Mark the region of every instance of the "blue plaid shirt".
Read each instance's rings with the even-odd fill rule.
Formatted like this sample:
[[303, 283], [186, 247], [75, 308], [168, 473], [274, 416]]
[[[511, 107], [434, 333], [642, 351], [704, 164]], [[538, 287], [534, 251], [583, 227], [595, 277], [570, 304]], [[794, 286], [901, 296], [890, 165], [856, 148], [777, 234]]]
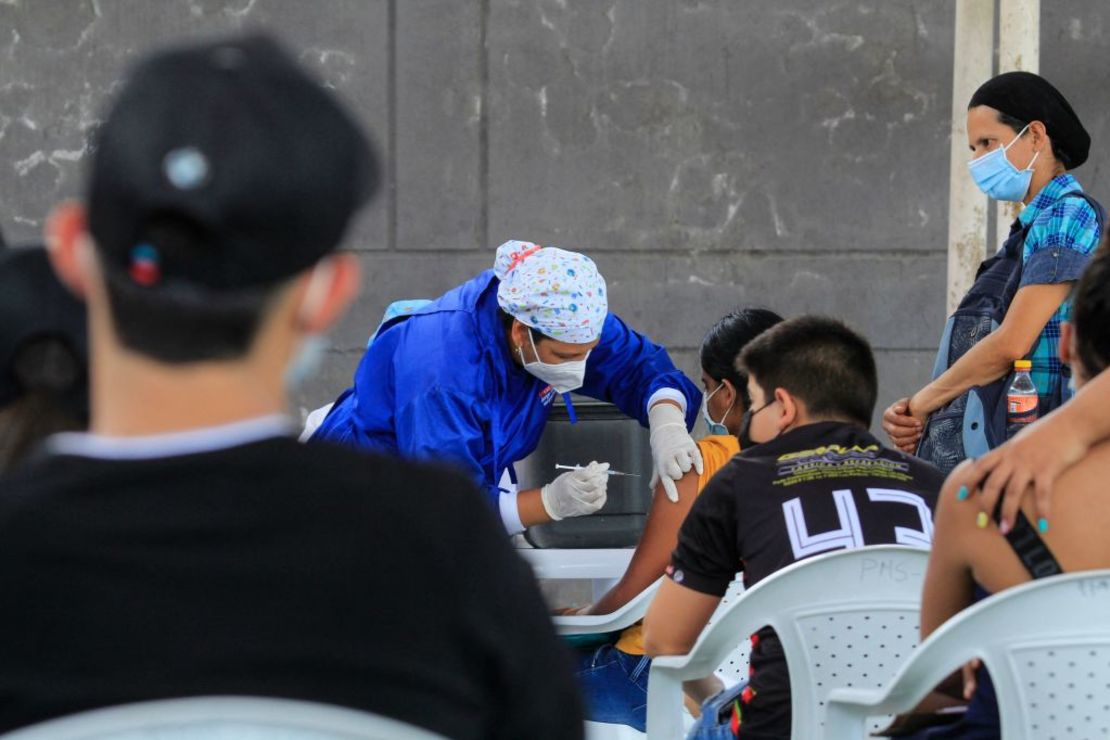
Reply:
[[[1019, 219], [1023, 225], [1031, 224], [1024, 245], [1021, 286], [1065, 283], [1077, 281], [1101, 238], [1096, 213], [1090, 204], [1081, 198], [1061, 197], [1067, 192], [1082, 192], [1081, 186], [1071, 174], [1063, 174], [1050, 181], [1020, 213]], [[1028, 357], [1032, 362], [1032, 378], [1042, 399], [1051, 397], [1060, 382], [1063, 366], [1058, 357], [1060, 322], [1070, 320], [1072, 302], [1070, 298], [1063, 303], [1044, 328]]]

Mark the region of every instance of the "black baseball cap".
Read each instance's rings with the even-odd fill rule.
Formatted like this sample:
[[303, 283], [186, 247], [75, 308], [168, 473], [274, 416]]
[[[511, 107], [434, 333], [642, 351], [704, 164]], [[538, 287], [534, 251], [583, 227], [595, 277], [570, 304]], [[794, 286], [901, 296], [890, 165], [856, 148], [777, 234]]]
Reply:
[[[95, 138], [95, 152], [88, 184], [89, 227], [104, 265], [151, 289], [181, 284], [220, 291], [270, 285], [304, 270], [338, 246], [352, 216], [378, 186], [378, 167], [366, 137], [335, 96], [309, 75], [279, 43], [263, 34], [233, 37], [161, 51], [142, 59], [131, 71]], [[183, 223], [195, 238], [186, 249], [152, 240], [152, 224]]]
[[73, 372], [67, 373], [62, 387], [52, 387], [60, 395], [73, 395], [78, 406], [87, 402], [86, 369], [87, 349], [85, 307], [55, 278], [44, 248], [38, 247], [0, 249], [0, 409], [12, 403], [29, 390], [17, 369], [17, 360], [23, 351], [39, 340], [56, 339], [71, 355]]

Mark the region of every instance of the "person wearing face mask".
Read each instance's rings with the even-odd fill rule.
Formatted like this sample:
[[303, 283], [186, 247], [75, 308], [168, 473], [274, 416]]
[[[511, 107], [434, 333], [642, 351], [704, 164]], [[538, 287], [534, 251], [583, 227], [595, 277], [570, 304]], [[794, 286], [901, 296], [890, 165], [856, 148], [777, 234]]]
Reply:
[[[871, 349], [866, 340], [837, 320], [804, 315], [781, 322], [752, 340], [741, 352], [739, 366], [746, 375], [750, 402], [742, 427], [753, 442], [722, 467], [697, 498], [680, 529], [667, 574], [644, 619], [644, 647], [649, 656], [686, 654], [692, 647], [739, 570], [747, 588], [799, 560], [840, 549], [895, 543], [928, 548], [932, 537], [932, 508], [944, 478], [937, 469], [917, 458], [883, 446], [868, 432], [877, 394], [877, 373]], [[783, 651], [774, 631], [767, 627], [752, 637], [751, 680], [706, 701], [694, 738], [724, 737], [730, 725], [745, 740], [791, 737], [790, 679]]]
[[[677, 541], [678, 530], [699, 492], [742, 447], [737, 438], [745, 413], [750, 407], [746, 374], [736, 368], [736, 361], [746, 344], [782, 320], [781, 316], [767, 309], [749, 308], [733, 311], [721, 319], [705, 334], [700, 350], [701, 377], [704, 394], [701, 413], [710, 434], [697, 441], [704, 464], [704, 472], [690, 471], [677, 482], [678, 502], [670, 503], [658, 486], [643, 532], [625, 573], [612, 588], [590, 606], [560, 611], [565, 614], [607, 614], [619, 609], [662, 576]], [[646, 686], [650, 664], [643, 647], [642, 627], [639, 623], [615, 634], [604, 644], [579, 650], [578, 677], [587, 706], [587, 719], [598, 722], [627, 725], [644, 732], [646, 724]], [[694, 709], [705, 697], [720, 689], [720, 681], [714, 677], [685, 683]]]
[[1044, 78], [1027, 72], [1009, 72], [983, 83], [970, 100], [967, 116], [968, 141], [972, 156], [968, 171], [985, 194], [997, 200], [1024, 204], [999, 252], [981, 265], [975, 282], [947, 324], [931, 382], [910, 397], [897, 400], [883, 414], [883, 427], [898, 448], [924, 456], [947, 472], [964, 458], [981, 455], [1005, 440], [1005, 401], [1010, 372], [1016, 360], [1030, 359], [1042, 417], [1069, 397], [1069, 367], [1058, 360], [1060, 326], [1070, 313], [1068, 294], [1099, 242], [1105, 218], [1101, 205], [1085, 194], [1071, 172], [1087, 160], [1091, 139], [1066, 98]]
[[494, 267], [413, 312], [390, 319], [381, 326], [355, 372], [354, 385], [339, 397], [312, 437], [411, 458], [440, 460], [458, 465], [483, 486], [510, 535], [534, 525], [598, 512], [607, 499], [608, 463], [596, 462], [563, 474], [542, 487], [516, 491], [512, 465], [536, 449], [556, 396], [563, 395], [574, 422], [570, 391], [613, 403], [627, 415], [649, 427], [655, 474], [671, 501], [678, 498], [675, 483], [689, 470], [703, 471], [699, 450], [689, 433], [702, 403], [699, 391], [674, 365], [665, 350], [609, 312], [606, 283], [591, 259], [579, 253], [512, 239], [498, 247]]

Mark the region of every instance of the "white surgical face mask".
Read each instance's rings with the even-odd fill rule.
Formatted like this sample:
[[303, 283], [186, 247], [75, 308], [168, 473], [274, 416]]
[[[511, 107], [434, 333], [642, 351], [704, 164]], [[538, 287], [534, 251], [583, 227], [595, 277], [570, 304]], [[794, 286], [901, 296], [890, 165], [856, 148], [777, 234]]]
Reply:
[[524, 369], [538, 379], [550, 385], [558, 394], [565, 394], [579, 388], [583, 385], [589, 351], [584, 359], [553, 364], [540, 361], [532, 335], [531, 329], [526, 326], [534, 355], [538, 359], [529, 363], [524, 357], [522, 346], [516, 348], [520, 354]]
[[714, 421], [710, 415], [708, 409], [708, 400], [720, 390], [724, 387], [722, 382], [716, 389], [708, 394], [703, 396], [702, 407], [702, 415], [708, 429], [709, 435], [729, 435], [728, 428], [724, 425], [724, 420], [726, 419], [732, 407], [725, 414], [720, 423]]

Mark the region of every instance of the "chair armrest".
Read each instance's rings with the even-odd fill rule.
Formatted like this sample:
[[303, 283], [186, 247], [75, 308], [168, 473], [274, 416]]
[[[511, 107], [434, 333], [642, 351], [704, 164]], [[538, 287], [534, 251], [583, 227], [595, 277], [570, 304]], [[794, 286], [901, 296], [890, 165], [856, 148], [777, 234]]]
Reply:
[[867, 717], [888, 713], [883, 707], [890, 702], [887, 690], [879, 689], [838, 688], [831, 691], [826, 700], [825, 709], [824, 734], [829, 738], [843, 738], [847, 740], [862, 740], [867, 737], [866, 724]]
[[634, 552], [633, 548], [583, 549], [552, 549], [520, 548], [516, 552], [527, 561], [533, 568], [536, 578], [541, 579], [615, 579], [621, 577], [627, 568]]
[[609, 614], [589, 615], [576, 615], [554, 616], [553, 621], [559, 634], [567, 635], [576, 634], [606, 633], [619, 631], [631, 626], [643, 618], [651, 601], [658, 589], [663, 578], [660, 578], [619, 609]]
[[623, 630], [638, 621], [642, 616], [632, 616], [619, 612], [614, 612], [613, 614], [601, 615], [577, 615], [557, 616], [553, 617], [553, 622], [558, 634], [565, 635], [608, 633]]

